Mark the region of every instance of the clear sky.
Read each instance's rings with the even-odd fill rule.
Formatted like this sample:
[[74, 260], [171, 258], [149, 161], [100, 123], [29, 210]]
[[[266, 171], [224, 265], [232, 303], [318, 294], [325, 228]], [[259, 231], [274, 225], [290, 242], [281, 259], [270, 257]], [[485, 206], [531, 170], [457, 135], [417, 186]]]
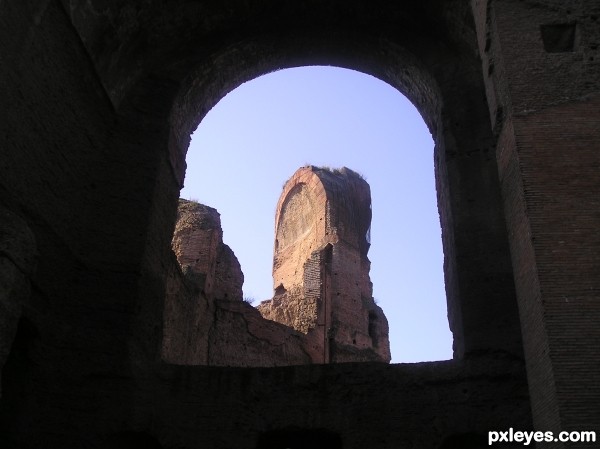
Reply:
[[220, 211], [225, 243], [232, 248], [239, 260], [245, 277], [244, 296], [255, 299], [255, 305], [273, 295], [272, 270], [275, 208], [285, 182], [300, 167], [308, 164], [335, 168], [346, 166], [362, 174], [371, 186], [373, 215], [369, 256], [375, 298], [389, 320], [392, 363], [442, 360], [452, 358], [452, 337], [448, 327], [444, 284], [440, 225], [435, 193], [432, 138], [418, 111], [400, 92], [374, 77], [357, 72], [333, 67], [305, 67], [274, 72], [245, 83], [227, 95], [205, 117], [194, 134], [187, 156], [188, 167], [181, 197], [197, 200]]

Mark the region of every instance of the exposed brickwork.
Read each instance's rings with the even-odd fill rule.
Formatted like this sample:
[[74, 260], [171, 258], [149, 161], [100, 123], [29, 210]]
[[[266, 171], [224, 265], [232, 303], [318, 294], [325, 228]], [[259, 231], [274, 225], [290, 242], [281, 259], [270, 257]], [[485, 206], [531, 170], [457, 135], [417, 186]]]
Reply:
[[[598, 175], [600, 160], [597, 144], [600, 140], [600, 121], [593, 114], [600, 109], [600, 95], [583, 101], [552, 107], [538, 113], [515, 118], [515, 136], [519, 157], [532, 246], [534, 251], [548, 348], [548, 355], [551, 361], [562, 428], [572, 430], [579, 428], [598, 429], [600, 410], [576, 409], [569, 411], [568, 404], [575, 402], [592, 404], [600, 402], [600, 389], [597, 385], [597, 368], [582, 360], [600, 360], [600, 329], [592, 323], [600, 321], [600, 305], [597, 300], [598, 282], [595, 277], [600, 266], [600, 233], [600, 179]], [[555, 123], [561, 123], [567, 130], [556, 128]], [[531, 322], [540, 322], [537, 315]]]
[[[597, 378], [599, 369], [588, 361], [600, 359], [600, 334], [592, 323], [600, 320], [597, 296], [600, 240], [596, 231], [600, 225], [599, 203], [600, 185], [597, 173], [600, 162], [597, 147], [600, 140], [598, 46], [600, 31], [598, 24], [600, 5], [593, 1], [571, 2], [476, 2], [482, 15], [485, 7], [487, 36], [485, 42], [480, 34], [480, 47], [484, 55], [484, 65], [494, 66], [488, 72], [487, 85], [488, 101], [504, 112], [494, 120], [500, 136], [497, 155], [506, 215], [509, 224], [512, 256], [518, 295], [534, 420], [537, 428], [557, 430], [599, 429], [600, 410], [596, 405], [600, 398]], [[569, 37], [569, 42], [556, 41]]]
[[[258, 308], [265, 318], [287, 324], [302, 332], [316, 334], [310, 338], [322, 339], [322, 363], [376, 360], [390, 362], [387, 321], [382, 311], [374, 302], [369, 274], [370, 264], [367, 255], [369, 245], [368, 236], [371, 219], [371, 202], [369, 185], [358, 174], [347, 168], [335, 170], [307, 166], [297, 170], [284, 187], [277, 206], [273, 276], [276, 295], [273, 300], [264, 301]], [[378, 316], [377, 320], [369, 320], [369, 316]], [[377, 334], [377, 345], [372, 337]]]
[[[600, 429], [598, 348], [599, 290], [598, 145], [600, 6], [597, 0], [405, 0], [367, 0], [123, 2], [48, 0], [0, 2], [0, 206], [21, 220], [35, 239], [37, 264], [31, 272], [20, 269], [2, 253], [2, 288], [17, 286], [22, 307], [2, 315], [2, 394], [0, 401], [0, 446], [9, 448], [199, 447], [256, 449], [258, 442], [277, 431], [340, 436], [344, 449], [407, 447], [438, 449], [466, 435], [484, 435], [488, 430], [531, 428], [531, 409], [536, 430]], [[434, 158], [443, 243], [449, 322], [454, 335], [455, 361], [390, 366], [376, 363], [257, 368], [190, 365], [228, 364], [224, 342], [256, 364], [265, 364], [265, 348], [277, 360], [308, 357], [291, 351], [289, 328], [277, 323], [262, 328], [257, 311], [239, 299], [211, 301], [201, 293], [199, 278], [182, 273], [171, 247], [189, 137], [201, 119], [227, 93], [244, 82], [276, 69], [319, 64], [340, 65], [377, 76], [405, 94], [419, 109], [435, 140]], [[574, 32], [573, 41], [559, 46], [547, 30]], [[335, 292], [335, 275], [323, 270], [325, 292]], [[322, 347], [322, 339], [307, 344], [311, 361]], [[229, 286], [225, 274], [215, 269], [214, 282]], [[328, 209], [322, 221], [335, 222], [336, 209]], [[258, 338], [263, 352], [243, 346]], [[366, 331], [374, 345], [376, 332], [367, 323]], [[0, 304], [12, 304], [13, 294], [0, 298]]]
[[[368, 271], [333, 280], [332, 247], [329, 243], [324, 249], [314, 251], [304, 265], [303, 278], [305, 284], [293, 285], [289, 291], [280, 285], [273, 299], [262, 304], [259, 308], [266, 319], [248, 304], [242, 302], [242, 289], [243, 275], [236, 257], [223, 241], [219, 215], [215, 209], [192, 201], [180, 200], [172, 246], [186, 281], [183, 286], [176, 284], [177, 271], [170, 273], [165, 307], [162, 357], [169, 362], [216, 366], [275, 366], [350, 361], [389, 360], [387, 320], [371, 298], [360, 297], [355, 285], [362, 275], [369, 286]], [[330, 296], [335, 289], [352, 293], [359, 298], [344, 299], [352, 302], [350, 308], [341, 301], [334, 302]], [[350, 249], [349, 253], [341, 256], [334, 269], [347, 272], [344, 260], [356, 265], [356, 250]], [[301, 214], [305, 213], [300, 207], [295, 211]], [[293, 238], [303, 238], [300, 233]]]
[[178, 210], [178, 217], [172, 243], [176, 257], [184, 272], [190, 270], [204, 277], [204, 284], [201, 288], [206, 295], [216, 299], [234, 300], [242, 298], [242, 288], [244, 277], [237, 259], [229, 247], [223, 243], [223, 238], [219, 213], [214, 209], [196, 202], [179, 199], [180, 203]]
[[312, 252], [309, 259], [304, 263], [303, 278], [303, 296], [305, 301], [316, 304], [323, 294], [323, 281], [322, 283], [324, 266], [323, 250], [321, 251], [316, 251]]
[[[219, 212], [212, 208], [192, 201], [180, 199], [172, 247], [182, 271], [175, 270], [170, 274], [165, 305], [162, 358], [172, 363], [217, 366], [274, 366], [297, 365], [311, 363], [310, 348], [311, 340], [290, 328], [275, 322], [266, 320], [250, 305], [242, 301], [243, 274], [238, 261], [230, 248], [223, 243]], [[181, 286], [177, 275], [182, 272], [186, 281]]]

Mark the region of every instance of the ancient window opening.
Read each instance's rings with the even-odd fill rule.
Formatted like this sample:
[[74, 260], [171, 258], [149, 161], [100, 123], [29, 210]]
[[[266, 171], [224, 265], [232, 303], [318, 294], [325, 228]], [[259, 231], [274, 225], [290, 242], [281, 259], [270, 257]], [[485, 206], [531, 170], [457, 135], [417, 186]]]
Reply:
[[[288, 236], [277, 236], [274, 242], [272, 239], [270, 246], [278, 250], [284, 249], [286, 244], [286, 237], [289, 241], [289, 238], [300, 238], [302, 233], [304, 233], [307, 229], [300, 227], [298, 231], [298, 235]], [[376, 332], [374, 330], [374, 321], [371, 315], [370, 319], [368, 312], [366, 315], [367, 321], [371, 321], [370, 325], [365, 333], [367, 337], [374, 340], [376, 336]], [[228, 184], [228, 189], [235, 190], [234, 183], [236, 176], [232, 172], [230, 166], [226, 169]], [[440, 304], [443, 309], [442, 315], [445, 322], [437, 326], [438, 328], [445, 327], [447, 328], [447, 322], [445, 316], [445, 297], [442, 286], [442, 291], [440, 297], [441, 301]], [[289, 291], [287, 286], [284, 281], [281, 285], [281, 289], [275, 289], [272, 296], [276, 297], [284, 295], [284, 294]], [[249, 211], [251, 212], [245, 214], [242, 212], [242, 218], [240, 222], [250, 223], [254, 221], [253, 211]], [[195, 164], [189, 158], [194, 155], [194, 150], [192, 147], [188, 153], [188, 178], [186, 178], [186, 185], [190, 176], [190, 171], [191, 167]], [[371, 229], [369, 226], [364, 232], [364, 241], [366, 242], [365, 246], [370, 246], [371, 240]], [[450, 358], [450, 344], [451, 339], [448, 332], [448, 338], [447, 342], [448, 350], [447, 352], [448, 356], [444, 357], [429, 357], [425, 359], [427, 360], [437, 359], [444, 358]], [[285, 150], [282, 150], [279, 148], [276, 149], [277, 155], [277, 159], [280, 163], [282, 161]], [[354, 336], [349, 336], [350, 340], [354, 345], [360, 344], [361, 339]], [[263, 296], [267, 295], [261, 295], [257, 297], [250, 292], [250, 295], [246, 294], [247, 296], [251, 296], [258, 300], [267, 299]], [[319, 221], [325, 221], [328, 219], [328, 215], [326, 212], [323, 216], [319, 217]], [[224, 233], [224, 240], [229, 243], [230, 241], [228, 237], [228, 232], [226, 229]], [[195, 192], [190, 196], [202, 198], [202, 194], [199, 192]], [[384, 295], [378, 295], [378, 296], [382, 305], [385, 301]], [[260, 161], [259, 165], [263, 164], [265, 161], [264, 157], [258, 157], [259, 162]], [[381, 236], [382, 235], [380, 231], [376, 231], [376, 235], [380, 238], [386, 238]], [[221, 206], [217, 203], [208, 203], [221, 209]], [[389, 276], [391, 278], [397, 275], [397, 271], [395, 269], [393, 274]], [[268, 229], [272, 229], [272, 224], [269, 224], [265, 227]], [[248, 171], [254, 171], [255, 167], [250, 165], [248, 166], [252, 168]], [[332, 329], [328, 335], [335, 333], [335, 329]], [[442, 265], [440, 256], [439, 262], [440, 270]], [[252, 231], [253, 231], [257, 227], [252, 224]], [[245, 204], [240, 203], [243, 210]], [[216, 150], [212, 153], [217, 153], [221, 150]], [[230, 293], [227, 298], [231, 298], [232, 296]], [[424, 359], [415, 359], [415, 361], [422, 360], [426, 360]], [[395, 95], [400, 96], [396, 90]], [[204, 161], [203, 160], [203, 165], [209, 162]], [[438, 227], [437, 235], [439, 236], [439, 229]], [[233, 247], [237, 254], [237, 248]], [[370, 149], [367, 153], [374, 151]], [[224, 264], [217, 264], [218, 266], [222, 266]], [[236, 134], [229, 131], [229, 134]], [[258, 177], [265, 177], [263, 174]], [[245, 190], [250, 190], [249, 186]], [[268, 214], [272, 220], [272, 215]], [[206, 292], [205, 287], [202, 291]], [[399, 358], [400, 359], [395, 361], [400, 361], [403, 359]], [[244, 271], [246, 270], [246, 266], [244, 266]], [[278, 180], [279, 184], [282, 180]], [[389, 209], [389, 206], [385, 208], [385, 209]], [[437, 212], [436, 214], [436, 222], [437, 220]], [[252, 220], [248, 220], [251, 216]], [[210, 287], [214, 290], [214, 286]], [[361, 301], [360, 297], [357, 301]], [[428, 150], [431, 151], [431, 146]], [[301, 157], [306, 158], [306, 155]], [[406, 299], [410, 296], [405, 296]], [[208, 147], [212, 147], [209, 144]], [[285, 146], [281, 147], [285, 149]], [[220, 182], [222, 182], [223, 176]], [[249, 182], [248, 185], [252, 185]], [[212, 190], [210, 187], [208, 190]], [[247, 201], [243, 203], [249, 203]], [[272, 211], [272, 204], [271, 206], [270, 206]], [[252, 232], [252, 236], [255, 234]], [[334, 292], [338, 294], [340, 292]], [[399, 327], [404, 327], [402, 326], [396, 326]], [[433, 173], [430, 174], [433, 176]], [[377, 282], [374, 283], [377, 285]], [[367, 147], [365, 144], [365, 148]], [[360, 169], [360, 165], [358, 168]], [[200, 176], [204, 176], [204, 174]], [[191, 175], [193, 177], [195, 175]], [[269, 252], [267, 249], [267, 253]]]

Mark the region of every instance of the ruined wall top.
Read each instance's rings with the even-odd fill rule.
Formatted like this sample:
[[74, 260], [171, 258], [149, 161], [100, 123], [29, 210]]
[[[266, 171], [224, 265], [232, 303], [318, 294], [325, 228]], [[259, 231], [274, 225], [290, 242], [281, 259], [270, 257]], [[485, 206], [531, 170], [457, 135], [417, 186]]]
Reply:
[[369, 236], [371, 217], [371, 201], [369, 184], [359, 174], [349, 168], [333, 169], [309, 165], [299, 169], [285, 184], [276, 209], [275, 226], [275, 242], [273, 272], [275, 289], [281, 284], [285, 285], [290, 283], [289, 274], [291, 267], [295, 267], [304, 262], [305, 256], [329, 243], [333, 244], [342, 241], [359, 250], [361, 256], [366, 257], [370, 245]]
[[306, 166], [297, 170], [284, 186], [276, 210], [275, 243], [273, 268], [274, 298], [260, 303], [258, 309], [265, 318], [279, 322], [315, 338], [319, 345], [310, 348], [317, 350], [319, 363], [335, 362], [376, 360], [390, 362], [387, 319], [372, 297], [372, 284], [369, 277], [370, 263], [367, 254], [370, 245], [369, 234], [372, 211], [369, 185], [358, 173], [347, 168], [335, 169]]
[[243, 274], [239, 263], [233, 252], [223, 241], [223, 235], [221, 226], [220, 215], [216, 209], [196, 202], [180, 199], [179, 203], [177, 220], [172, 242], [172, 247], [183, 271], [191, 270], [198, 275], [204, 277], [203, 289], [207, 295], [220, 299], [241, 300], [242, 296]]

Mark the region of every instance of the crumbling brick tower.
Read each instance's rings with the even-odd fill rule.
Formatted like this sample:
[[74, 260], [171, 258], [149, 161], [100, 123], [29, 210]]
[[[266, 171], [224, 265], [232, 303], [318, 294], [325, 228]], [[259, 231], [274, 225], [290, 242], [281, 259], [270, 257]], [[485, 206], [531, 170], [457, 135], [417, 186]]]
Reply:
[[390, 358], [387, 320], [381, 309], [374, 302], [369, 274], [370, 264], [367, 254], [370, 245], [371, 201], [369, 185], [359, 174], [345, 167], [337, 170], [307, 166], [299, 169], [285, 184], [277, 206], [275, 224], [275, 241], [273, 267], [274, 298], [260, 304], [258, 308], [264, 317], [291, 326], [309, 337], [313, 359], [324, 363], [363, 360], [378, 360], [389, 362]]

